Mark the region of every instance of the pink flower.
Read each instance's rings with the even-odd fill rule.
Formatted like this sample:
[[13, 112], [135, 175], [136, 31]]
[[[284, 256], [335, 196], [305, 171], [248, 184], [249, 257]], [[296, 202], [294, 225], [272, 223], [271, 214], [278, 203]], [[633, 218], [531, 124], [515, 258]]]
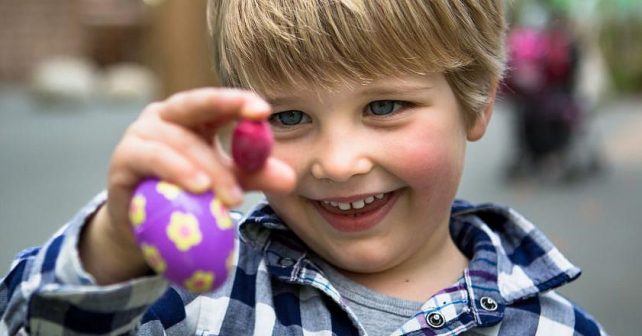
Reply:
[[142, 242], [141, 247], [143, 255], [148, 264], [156, 273], [160, 274], [164, 273], [167, 267], [166, 262], [165, 262], [157, 248], [151, 245]]
[[232, 229], [233, 225], [232, 221], [226, 209], [221, 203], [218, 198], [214, 198], [210, 204], [210, 210], [212, 214], [216, 220], [217, 225], [219, 229], [223, 230]]
[[156, 190], [159, 194], [163, 195], [166, 199], [170, 200], [174, 200], [182, 191], [183, 190], [179, 187], [173, 184], [167, 182], [161, 181], [157, 183]]
[[146, 205], [146, 198], [142, 195], [137, 195], [133, 199], [130, 205], [129, 214], [129, 218], [131, 223], [133, 227], [137, 227], [145, 221], [146, 215], [145, 209]]
[[184, 252], [197, 245], [202, 241], [202, 234], [199, 228], [199, 223], [196, 217], [188, 213], [174, 212], [171, 215], [170, 221], [166, 231], [169, 238], [175, 245], [177, 249]]
[[200, 271], [195, 271], [189, 279], [185, 280], [183, 284], [185, 288], [191, 292], [196, 293], [200, 293], [205, 292], [211, 290], [215, 277], [214, 273], [210, 272]]

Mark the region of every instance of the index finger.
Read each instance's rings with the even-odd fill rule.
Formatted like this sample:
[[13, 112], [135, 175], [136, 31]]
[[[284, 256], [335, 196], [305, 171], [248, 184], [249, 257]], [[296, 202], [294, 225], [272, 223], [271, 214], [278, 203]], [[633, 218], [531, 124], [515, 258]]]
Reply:
[[270, 105], [262, 98], [253, 92], [239, 89], [225, 88], [200, 88], [178, 93], [168, 98], [160, 112], [160, 117], [167, 121], [191, 128], [205, 124], [217, 124], [224, 123], [236, 118], [242, 118], [254, 120], [260, 120], [265, 119], [269, 116], [271, 109]]

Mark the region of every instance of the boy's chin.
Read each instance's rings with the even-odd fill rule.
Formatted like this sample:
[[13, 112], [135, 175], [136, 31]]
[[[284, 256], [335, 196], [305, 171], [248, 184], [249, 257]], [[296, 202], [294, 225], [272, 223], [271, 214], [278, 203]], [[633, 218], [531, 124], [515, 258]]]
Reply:
[[327, 257], [325, 260], [343, 273], [351, 273], [365, 275], [375, 274], [384, 272], [393, 268], [396, 266], [395, 258], [390, 258], [390, 254], [385, 254], [380, 251], [373, 253], [365, 251], [350, 251], [338, 257]]

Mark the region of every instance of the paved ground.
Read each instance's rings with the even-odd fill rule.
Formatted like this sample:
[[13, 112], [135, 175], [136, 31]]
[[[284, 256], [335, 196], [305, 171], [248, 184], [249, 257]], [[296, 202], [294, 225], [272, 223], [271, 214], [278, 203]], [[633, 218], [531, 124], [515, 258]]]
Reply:
[[[607, 174], [583, 183], [559, 185], [538, 180], [507, 183], [502, 179], [501, 170], [511, 150], [510, 121], [506, 112], [500, 108], [496, 113], [487, 138], [470, 146], [460, 197], [475, 201], [491, 201], [511, 204], [540, 226], [573, 262], [584, 269], [583, 277], [563, 290], [599, 318], [612, 335], [629, 335], [640, 334], [636, 327], [642, 316], [642, 291], [638, 290], [642, 273], [642, 244], [637, 243], [642, 235], [642, 222], [636, 213], [642, 205], [642, 99], [628, 99], [605, 105], [596, 117], [593, 130], [609, 162]], [[55, 105], [35, 102], [23, 92], [12, 88], [0, 87], [0, 268], [7, 268], [13, 255], [21, 249], [42, 242], [103, 187], [110, 152], [124, 129], [135, 117], [142, 104], [118, 104], [102, 102]]]

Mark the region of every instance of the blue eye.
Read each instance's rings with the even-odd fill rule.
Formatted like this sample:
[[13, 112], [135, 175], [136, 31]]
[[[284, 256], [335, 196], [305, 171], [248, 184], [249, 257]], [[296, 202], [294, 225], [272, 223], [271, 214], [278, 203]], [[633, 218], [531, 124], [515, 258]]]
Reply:
[[280, 112], [272, 114], [269, 119], [271, 123], [279, 125], [290, 126], [294, 126], [306, 121], [310, 118], [304, 113], [296, 110], [290, 110], [288, 111]]
[[403, 106], [402, 102], [393, 100], [382, 100], [378, 101], [375, 101], [368, 104], [367, 107], [368, 112], [378, 116], [382, 116], [390, 114], [396, 111]]

